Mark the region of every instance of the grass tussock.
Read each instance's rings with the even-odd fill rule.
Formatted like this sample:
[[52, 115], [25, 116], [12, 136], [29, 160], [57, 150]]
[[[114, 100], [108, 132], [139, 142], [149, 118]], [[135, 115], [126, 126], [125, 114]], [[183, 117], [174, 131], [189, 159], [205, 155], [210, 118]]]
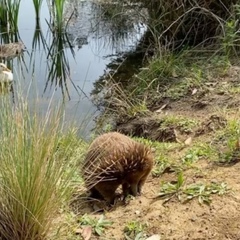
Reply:
[[[115, 76], [107, 76], [110, 80], [111, 99], [118, 101], [109, 101], [105, 99], [106, 106], [110, 108], [113, 106], [122, 112], [130, 113], [131, 116], [135, 116], [139, 112], [146, 112], [150, 107], [154, 107], [161, 100], [165, 103], [165, 100], [174, 101], [182, 99], [188, 96], [198, 96], [202, 93], [209, 92], [209, 87], [212, 83], [213, 78], [224, 76], [232, 64], [237, 61], [239, 52], [239, 25], [238, 23], [240, 6], [236, 0], [228, 1], [207, 1], [185, 0], [177, 1], [174, 0], [170, 1], [142, 1], [148, 9], [148, 28], [139, 45], [146, 43], [150, 49], [149, 41], [153, 43], [153, 53], [146, 56], [151, 56], [142, 65], [142, 67], [137, 74], [133, 73], [125, 83], [121, 85]], [[118, 70], [119, 72], [128, 71], [128, 67], [121, 65]], [[236, 88], [231, 88], [227, 91], [234, 93], [240, 90]], [[143, 39], [148, 37], [148, 41]]]
[[70, 190], [69, 186], [71, 177], [73, 173], [74, 165], [67, 160], [72, 157], [74, 142], [70, 138], [63, 139], [62, 132], [63, 121], [61, 111], [59, 110], [52, 112], [49, 110], [45, 117], [39, 121], [38, 113], [29, 113], [29, 108], [23, 101], [13, 108], [8, 101], [1, 100], [2, 109], [0, 116], [0, 122], [1, 126], [0, 135], [0, 214], [0, 240], [21, 240], [25, 239], [38, 240], [46, 239], [48, 235], [53, 219], [56, 215], [62, 204], [63, 200], [67, 200]]
[[225, 24], [233, 15], [233, 10], [237, 5], [237, 0], [227, 0], [221, 1], [215, 0], [211, 1], [199, 0], [179, 0], [181, 1], [172, 0], [170, 1], [146, 1], [146, 5], [149, 10], [150, 20], [152, 28], [152, 32], [157, 36], [161, 43], [168, 46], [181, 48], [187, 45], [195, 46], [201, 43], [205, 43], [205, 45], [216, 41], [216, 36], [224, 34], [225, 28]]
[[127, 115], [134, 116], [140, 112], [148, 112], [149, 106], [153, 106], [155, 102], [161, 99], [178, 100], [191, 95], [193, 90], [197, 89], [199, 94], [200, 91], [208, 91], [206, 82], [209, 84], [214, 78], [218, 76], [220, 77], [225, 75], [231, 65], [228, 58], [226, 56], [217, 54], [215, 50], [209, 51], [202, 49], [194, 49], [184, 50], [178, 53], [175, 53], [165, 49], [159, 52], [147, 61], [146, 67], [141, 68], [137, 74], [133, 75], [127, 83], [127, 85], [119, 83], [115, 79], [114, 75], [109, 77], [109, 82], [106, 87], [107, 87], [108, 91], [105, 96], [104, 101], [105, 106], [112, 111], [116, 109], [118, 114], [120, 112]]

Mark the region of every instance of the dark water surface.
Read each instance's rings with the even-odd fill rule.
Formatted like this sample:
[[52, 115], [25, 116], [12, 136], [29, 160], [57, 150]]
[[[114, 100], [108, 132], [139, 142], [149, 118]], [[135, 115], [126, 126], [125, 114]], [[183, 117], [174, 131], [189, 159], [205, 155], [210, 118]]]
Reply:
[[[28, 0], [22, 0], [20, 5], [18, 25], [19, 29], [18, 39], [24, 42], [26, 49], [22, 57], [15, 58], [8, 63], [12, 68], [14, 75], [14, 92], [22, 90], [24, 95], [28, 96], [29, 102], [38, 108], [40, 112], [44, 114], [47, 111], [50, 101], [53, 107], [63, 101], [66, 114], [66, 121], [70, 122], [74, 121], [83, 136], [87, 137], [94, 125], [94, 119], [97, 115], [98, 111], [91, 101], [90, 93], [93, 91], [93, 84], [104, 72], [108, 63], [115, 59], [119, 54], [127, 51], [133, 49], [145, 31], [145, 27], [136, 20], [121, 21], [117, 26], [109, 19], [103, 17], [102, 9], [97, 5], [89, 1], [67, 1], [65, 12], [66, 21], [70, 18], [67, 29], [66, 34], [59, 35], [58, 33], [50, 30], [51, 22], [47, 1], [43, 1], [40, 19], [40, 29], [36, 26], [35, 13], [32, 1]], [[0, 39], [1, 43], [5, 43], [18, 40], [13, 36], [9, 39], [9, 34], [1, 34]]]

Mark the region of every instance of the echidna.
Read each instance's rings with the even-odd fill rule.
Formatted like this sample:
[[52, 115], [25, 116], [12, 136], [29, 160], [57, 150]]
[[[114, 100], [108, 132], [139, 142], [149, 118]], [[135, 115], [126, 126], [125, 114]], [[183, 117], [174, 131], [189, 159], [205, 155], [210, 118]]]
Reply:
[[150, 149], [142, 143], [137, 142], [126, 136], [117, 132], [110, 132], [99, 136], [91, 144], [84, 160], [82, 170], [83, 177], [87, 188], [91, 193], [91, 197], [99, 198], [103, 198], [109, 203], [113, 203], [115, 198], [115, 192], [119, 185], [122, 185], [123, 194], [125, 198], [129, 194], [135, 196], [141, 194], [141, 190], [153, 166], [153, 156]]

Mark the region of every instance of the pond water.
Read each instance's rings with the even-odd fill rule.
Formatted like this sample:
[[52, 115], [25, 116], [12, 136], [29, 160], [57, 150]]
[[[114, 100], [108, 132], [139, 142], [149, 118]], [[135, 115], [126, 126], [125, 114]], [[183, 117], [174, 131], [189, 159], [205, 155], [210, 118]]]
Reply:
[[47, 2], [43, 1], [40, 18], [40, 26], [36, 26], [35, 13], [32, 1], [28, 0], [22, 0], [20, 5], [18, 21], [18, 40], [8, 34], [1, 33], [0, 38], [1, 43], [5, 43], [13, 41], [20, 40], [25, 44], [26, 50], [22, 56], [9, 61], [8, 63], [14, 74], [14, 83], [13, 88], [15, 92], [21, 88], [24, 94], [28, 96], [29, 104], [33, 103], [38, 108], [40, 112], [44, 114], [47, 110], [50, 103], [54, 106], [60, 102], [64, 102], [66, 121], [71, 122], [75, 122], [80, 129], [80, 132], [83, 137], [87, 137], [94, 126], [94, 118], [98, 115], [98, 110], [91, 100], [91, 93], [94, 87], [93, 83], [103, 75], [107, 64], [116, 59], [119, 54], [133, 49], [145, 31], [145, 26], [135, 19], [131, 20], [123, 21], [126, 26], [117, 26], [109, 19], [102, 17], [104, 12], [101, 7], [93, 2], [75, 0], [66, 2], [65, 9], [65, 17], [68, 24], [66, 34], [59, 35], [57, 32], [51, 31], [51, 19]]

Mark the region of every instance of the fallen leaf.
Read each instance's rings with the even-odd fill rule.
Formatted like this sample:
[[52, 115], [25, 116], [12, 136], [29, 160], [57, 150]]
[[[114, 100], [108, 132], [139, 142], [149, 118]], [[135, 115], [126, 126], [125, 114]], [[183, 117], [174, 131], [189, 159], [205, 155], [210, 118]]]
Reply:
[[176, 138], [176, 142], [181, 144], [182, 142], [180, 139]]
[[205, 85], [208, 86], [216, 86], [217, 84], [217, 82], [213, 83], [215, 82], [205, 82]]
[[143, 71], [144, 70], [149, 70], [149, 68], [145, 67], [140, 68], [139, 70]]
[[191, 145], [192, 141], [192, 137], [190, 137], [186, 139], [184, 143], [186, 145]]
[[172, 77], [177, 78], [178, 76], [174, 68], [172, 72]]
[[195, 88], [192, 90], [192, 95], [196, 94], [198, 90]]
[[82, 229], [80, 228], [79, 228], [75, 230], [75, 234], [77, 234], [77, 235], [82, 233]]
[[83, 228], [81, 235], [82, 236], [84, 240], [89, 240], [91, 238], [92, 232], [92, 227], [91, 226], [87, 226]]
[[209, 87], [208, 90], [210, 91], [214, 91], [216, 89], [212, 87]]
[[155, 153], [156, 152], [156, 148], [151, 147], [153, 148], [151, 148], [152, 153]]
[[165, 107], [166, 109], [167, 104], [163, 104], [165, 105], [161, 105], [163, 106], [154, 112], [158, 113], [162, 112], [162, 111]]

